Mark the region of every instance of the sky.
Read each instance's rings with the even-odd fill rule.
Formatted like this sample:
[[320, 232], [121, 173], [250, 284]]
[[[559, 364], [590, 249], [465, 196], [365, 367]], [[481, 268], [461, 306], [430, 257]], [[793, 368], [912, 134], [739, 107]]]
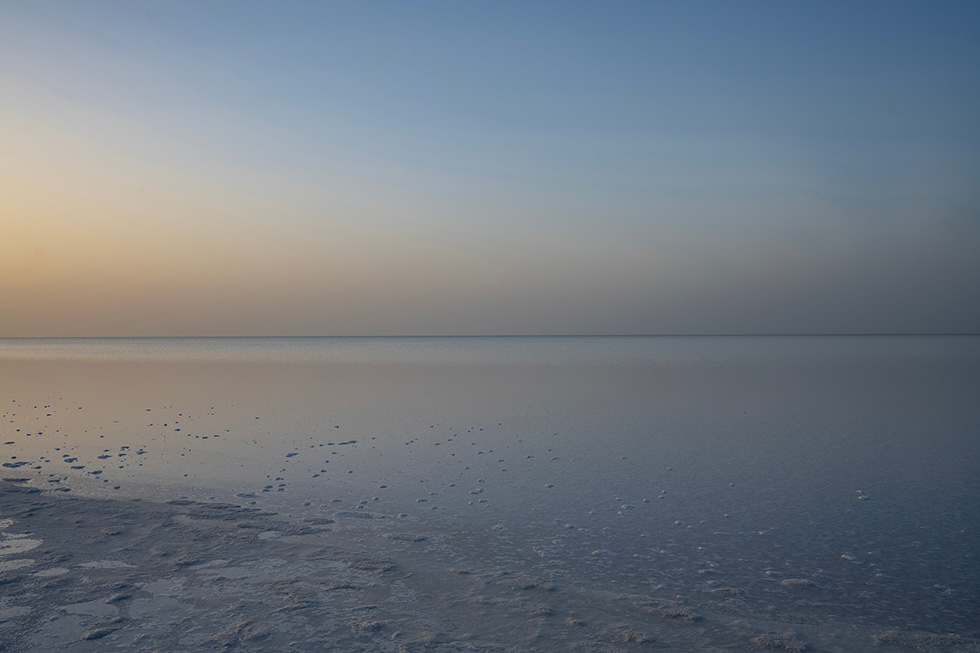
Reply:
[[980, 4], [973, 2], [250, 2], [3, 0], [0, 4], [0, 337], [87, 336], [426, 335], [821, 333], [979, 333], [980, 320]]

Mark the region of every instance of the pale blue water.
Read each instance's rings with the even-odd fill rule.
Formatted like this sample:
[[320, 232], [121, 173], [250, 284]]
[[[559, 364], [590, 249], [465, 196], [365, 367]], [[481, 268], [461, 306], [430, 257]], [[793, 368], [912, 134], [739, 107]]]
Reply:
[[[226, 497], [255, 492], [257, 502], [302, 505], [325, 511], [352, 508], [458, 524], [461, 532], [486, 534], [488, 554], [507, 550], [582, 581], [722, 602], [711, 589], [739, 587], [736, 608], [758, 613], [786, 610], [798, 615], [971, 634], [980, 630], [980, 336], [838, 337], [167, 339], [0, 340], [0, 453], [6, 476], [30, 477], [35, 484], [97, 495]], [[787, 589], [781, 579], [812, 580], [810, 589]]]

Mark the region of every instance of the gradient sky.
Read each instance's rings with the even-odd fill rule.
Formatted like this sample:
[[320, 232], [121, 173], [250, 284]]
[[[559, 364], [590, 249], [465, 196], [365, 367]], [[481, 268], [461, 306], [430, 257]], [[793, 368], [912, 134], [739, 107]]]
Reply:
[[980, 2], [923, 2], [181, 2], [4, 0], [0, 5], [0, 336], [534, 334], [980, 332]]

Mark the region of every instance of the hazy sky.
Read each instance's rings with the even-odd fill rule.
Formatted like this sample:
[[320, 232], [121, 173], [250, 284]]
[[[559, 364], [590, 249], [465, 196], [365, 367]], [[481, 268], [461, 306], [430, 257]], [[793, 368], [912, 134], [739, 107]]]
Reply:
[[0, 4], [0, 336], [938, 332], [980, 332], [980, 2], [898, 2], [180, 2], [3, 0]]

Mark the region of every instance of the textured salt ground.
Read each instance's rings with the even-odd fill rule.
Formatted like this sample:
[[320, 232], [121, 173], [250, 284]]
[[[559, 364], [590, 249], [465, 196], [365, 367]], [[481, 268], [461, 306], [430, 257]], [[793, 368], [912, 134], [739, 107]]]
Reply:
[[601, 590], [565, 574], [553, 575], [534, 553], [487, 533], [454, 532], [422, 522], [351, 511], [315, 516], [287, 516], [255, 507], [178, 500], [168, 503], [80, 498], [39, 491], [22, 483], [2, 482], [0, 490], [0, 643], [9, 651], [335, 650], [340, 651], [620, 651], [665, 649], [683, 651], [980, 651], [978, 642], [953, 635], [880, 629], [857, 623], [827, 622], [785, 614], [754, 615], [740, 607], [735, 591], [707, 604], [675, 596], [622, 594]]

